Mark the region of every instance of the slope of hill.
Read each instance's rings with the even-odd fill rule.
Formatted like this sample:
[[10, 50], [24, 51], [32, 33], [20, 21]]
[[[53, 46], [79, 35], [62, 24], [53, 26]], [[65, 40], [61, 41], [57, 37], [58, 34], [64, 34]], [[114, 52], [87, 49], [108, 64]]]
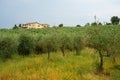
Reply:
[[[98, 63], [99, 59], [97, 52], [95, 50], [87, 48], [86, 48], [81, 51], [81, 55], [77, 56], [76, 56], [74, 51], [72, 52], [66, 51], [66, 53], [67, 53], [65, 57], [63, 57], [61, 52], [54, 52], [51, 54], [52, 56], [50, 60], [46, 59], [47, 54], [37, 55], [31, 55], [27, 57], [17, 56], [19, 55], [14, 55], [13, 58], [6, 62], [0, 62], [0, 80], [119, 80], [120, 78], [120, 70], [116, 68], [115, 68], [113, 64], [108, 61], [111, 59], [106, 58], [106, 62], [104, 64], [104, 69], [105, 67], [104, 73], [98, 74], [97, 75], [96, 68], [97, 64], [94, 63]], [[118, 62], [120, 62], [120, 60], [118, 57]]]

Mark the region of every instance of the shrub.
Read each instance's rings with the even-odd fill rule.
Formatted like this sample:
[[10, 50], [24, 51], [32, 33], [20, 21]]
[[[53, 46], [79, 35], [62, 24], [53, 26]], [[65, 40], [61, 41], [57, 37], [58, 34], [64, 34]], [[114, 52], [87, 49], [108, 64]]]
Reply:
[[63, 24], [59, 24], [59, 27], [63, 27]]
[[11, 56], [14, 51], [14, 43], [12, 39], [9, 38], [5, 38], [1, 40], [0, 43], [0, 58], [4, 60], [5, 60], [9, 58], [11, 58]]
[[76, 25], [76, 27], [81, 27], [81, 25]]
[[17, 29], [20, 28], [16, 25], [14, 25], [13, 29]]
[[91, 23], [91, 26], [95, 26], [99, 25], [95, 22]]
[[19, 39], [18, 51], [19, 55], [24, 55], [22, 56], [27, 55], [28, 55], [33, 51], [34, 47], [32, 37], [29, 36], [24, 34], [25, 35], [21, 35]]

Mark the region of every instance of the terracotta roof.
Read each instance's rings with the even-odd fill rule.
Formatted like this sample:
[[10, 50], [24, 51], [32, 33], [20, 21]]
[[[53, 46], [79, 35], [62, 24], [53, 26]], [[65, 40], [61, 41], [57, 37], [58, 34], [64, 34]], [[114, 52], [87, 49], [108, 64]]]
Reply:
[[28, 23], [25, 24], [34, 24], [36, 23], [39, 24], [41, 23], [35, 22], [32, 22]]

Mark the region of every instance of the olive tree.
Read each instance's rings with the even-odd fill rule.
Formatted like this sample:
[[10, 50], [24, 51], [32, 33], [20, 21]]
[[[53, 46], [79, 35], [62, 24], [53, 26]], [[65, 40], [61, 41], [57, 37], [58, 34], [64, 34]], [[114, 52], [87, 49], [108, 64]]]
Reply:
[[115, 26], [117, 27], [111, 27], [110, 32], [111, 34], [110, 35], [111, 37], [109, 45], [107, 48], [109, 52], [110, 57], [114, 58], [113, 59], [113, 63], [117, 62], [116, 61], [116, 59], [115, 58], [120, 55], [119, 52], [120, 54], [120, 44], [119, 46], [120, 42], [120, 34], [119, 30], [120, 30], [119, 26]]
[[73, 40], [72, 42], [72, 37], [67, 34], [64, 34], [64, 33], [60, 35], [60, 49], [61, 51], [63, 56], [65, 56], [65, 50], [72, 50], [73, 48], [72, 44]]
[[4, 38], [0, 40], [0, 58], [3, 60], [7, 60], [5, 59], [11, 58], [12, 54], [14, 53], [15, 49], [14, 41], [10, 38], [6, 37], [7, 38]]
[[32, 52], [34, 48], [33, 40], [32, 37], [27, 34], [23, 34], [19, 37], [19, 41], [18, 50], [19, 55], [24, 55], [22, 56], [29, 55], [31, 52], [32, 54]]
[[45, 35], [42, 39], [41, 43], [42, 41], [41, 45], [42, 43], [42, 49], [46, 52], [48, 53], [48, 59], [50, 59], [50, 54], [51, 52], [56, 50], [57, 46], [56, 47], [57, 44], [54, 37], [52, 36], [54, 35]]
[[[88, 42], [88, 46], [97, 50], [99, 54], [100, 60], [99, 66], [98, 67], [98, 71], [101, 71], [99, 72], [103, 71], [103, 64], [104, 60], [103, 57], [106, 56], [105, 51], [106, 53], [106, 48], [109, 43], [109, 36], [105, 34], [104, 34], [103, 30], [104, 32], [104, 28], [94, 27], [93, 28], [89, 28], [87, 31], [87, 32], [89, 36], [87, 40]], [[106, 32], [106, 31], [105, 30], [105, 32]]]
[[73, 45], [76, 52], [76, 55], [79, 55], [81, 50], [83, 49], [83, 45], [82, 38], [79, 36], [75, 36], [74, 39], [73, 44], [75, 45]]
[[35, 43], [35, 52], [36, 54], [40, 54], [44, 53], [44, 51], [43, 47], [44, 49], [43, 45], [44, 47], [43, 43], [42, 36], [40, 36], [36, 38]]

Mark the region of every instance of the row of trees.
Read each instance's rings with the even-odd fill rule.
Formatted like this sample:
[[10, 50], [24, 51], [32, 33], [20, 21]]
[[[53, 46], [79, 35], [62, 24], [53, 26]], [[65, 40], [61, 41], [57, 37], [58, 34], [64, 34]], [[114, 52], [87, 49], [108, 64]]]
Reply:
[[86, 23], [85, 26], [96, 26], [109, 25], [118, 25], [120, 21], [120, 18], [117, 16], [115, 16], [111, 17], [110, 22], [111, 20], [111, 23], [105, 22], [102, 24], [103, 23], [99, 22], [99, 19], [98, 21], [96, 16], [94, 17], [95, 21], [92, 23]]
[[13, 56], [13, 53], [17, 53], [20, 55], [26, 56], [32, 53], [40, 54], [47, 53], [48, 55], [48, 59], [50, 59], [50, 56], [51, 52], [61, 51], [62, 55], [65, 56], [66, 49], [67, 51], [76, 51], [75, 55], [80, 55], [80, 51], [85, 47], [87, 47], [94, 48], [99, 54], [100, 59], [100, 63], [98, 67], [98, 70], [101, 71], [103, 70], [103, 66], [104, 58], [102, 57], [108, 57], [113, 58], [114, 62], [117, 55], [118, 56], [120, 52], [120, 31], [120, 27], [113, 25], [115, 26], [110, 26], [102, 27], [104, 26], [98, 27], [94, 27], [96, 26], [90, 27], [79, 28], [77, 27], [73, 27], [65, 28], [67, 27], [59, 28], [54, 28], [36, 29], [27, 29], [9, 30], [0, 30], [0, 38], [1, 36], [0, 43], [0, 58], [4, 58], [4, 60], [11, 57], [12, 54]]
[[[1, 53], [0, 51], [1, 58], [10, 58], [13, 53], [19, 53], [17, 54], [25, 56], [28, 55], [32, 53], [40, 54], [44, 53], [48, 53], [48, 59], [50, 59], [50, 53], [53, 52], [57, 51], [61, 51], [62, 55], [65, 56], [65, 52], [66, 50], [70, 50], [71, 51], [76, 50], [76, 55], [80, 54], [80, 51], [83, 47], [82, 39], [81, 36], [76, 34], [78, 32], [74, 33], [71, 33], [72, 29], [62, 28], [49, 28], [45, 29], [42, 29], [38, 30], [34, 29], [28, 30], [23, 29], [13, 30], [4, 30], [0, 32], [1, 33], [0, 36], [4, 36], [0, 38], [4, 40], [2, 40], [0, 41], [1, 45], [0, 43], [0, 49]], [[12, 52], [10, 51], [11, 49], [12, 51]], [[9, 33], [9, 37], [8, 35]], [[72, 35], [74, 36], [71, 36]]]
[[25, 55], [23, 56], [28, 55], [31, 53], [35, 53], [38, 54], [47, 53], [48, 55], [48, 59], [50, 59], [50, 53], [52, 52], [61, 51], [62, 55], [65, 56], [65, 50], [69, 50], [71, 51], [75, 50], [76, 51], [76, 55], [79, 55], [81, 50], [83, 47], [83, 45], [82, 40], [80, 36], [77, 36], [71, 37], [66, 34], [62, 35], [64, 36], [55, 34], [49, 35], [48, 34], [41, 37], [37, 38], [36, 39], [36, 40], [31, 37], [32, 36], [25, 35], [21, 35], [19, 39], [18, 52], [20, 55]]
[[[120, 21], [120, 18], [117, 16], [112, 16], [114, 17], [111, 17], [110, 21], [112, 22], [110, 23], [106, 23], [108, 22], [104, 23], [104, 25], [118, 25]], [[95, 22], [91, 23], [86, 23], [85, 26], [99, 26], [103, 25], [102, 23], [96, 20], [96, 16], [93, 18], [95, 18]], [[21, 27], [21, 24], [17, 25], [15, 24], [13, 27], [13, 29], [17, 29]], [[59, 24], [58, 27], [64, 27], [64, 24]], [[76, 24], [76, 27], [80, 27], [82, 26], [78, 24], [77, 26]], [[53, 27], [55, 27], [54, 25]]]
[[[107, 22], [103, 24], [100, 22], [99, 23], [99, 19], [98, 21], [96, 16], [94, 17], [95, 21], [92, 23], [86, 23], [85, 26], [96, 26], [109, 25], [118, 25], [120, 21], [120, 18], [117, 16], [115, 16], [111, 17], [110, 21], [112, 22], [110, 23]], [[64, 25], [63, 24], [59, 24], [58, 27], [63, 27]], [[76, 24], [76, 27], [80, 27], [82, 26], [78, 24], [77, 26]]]

